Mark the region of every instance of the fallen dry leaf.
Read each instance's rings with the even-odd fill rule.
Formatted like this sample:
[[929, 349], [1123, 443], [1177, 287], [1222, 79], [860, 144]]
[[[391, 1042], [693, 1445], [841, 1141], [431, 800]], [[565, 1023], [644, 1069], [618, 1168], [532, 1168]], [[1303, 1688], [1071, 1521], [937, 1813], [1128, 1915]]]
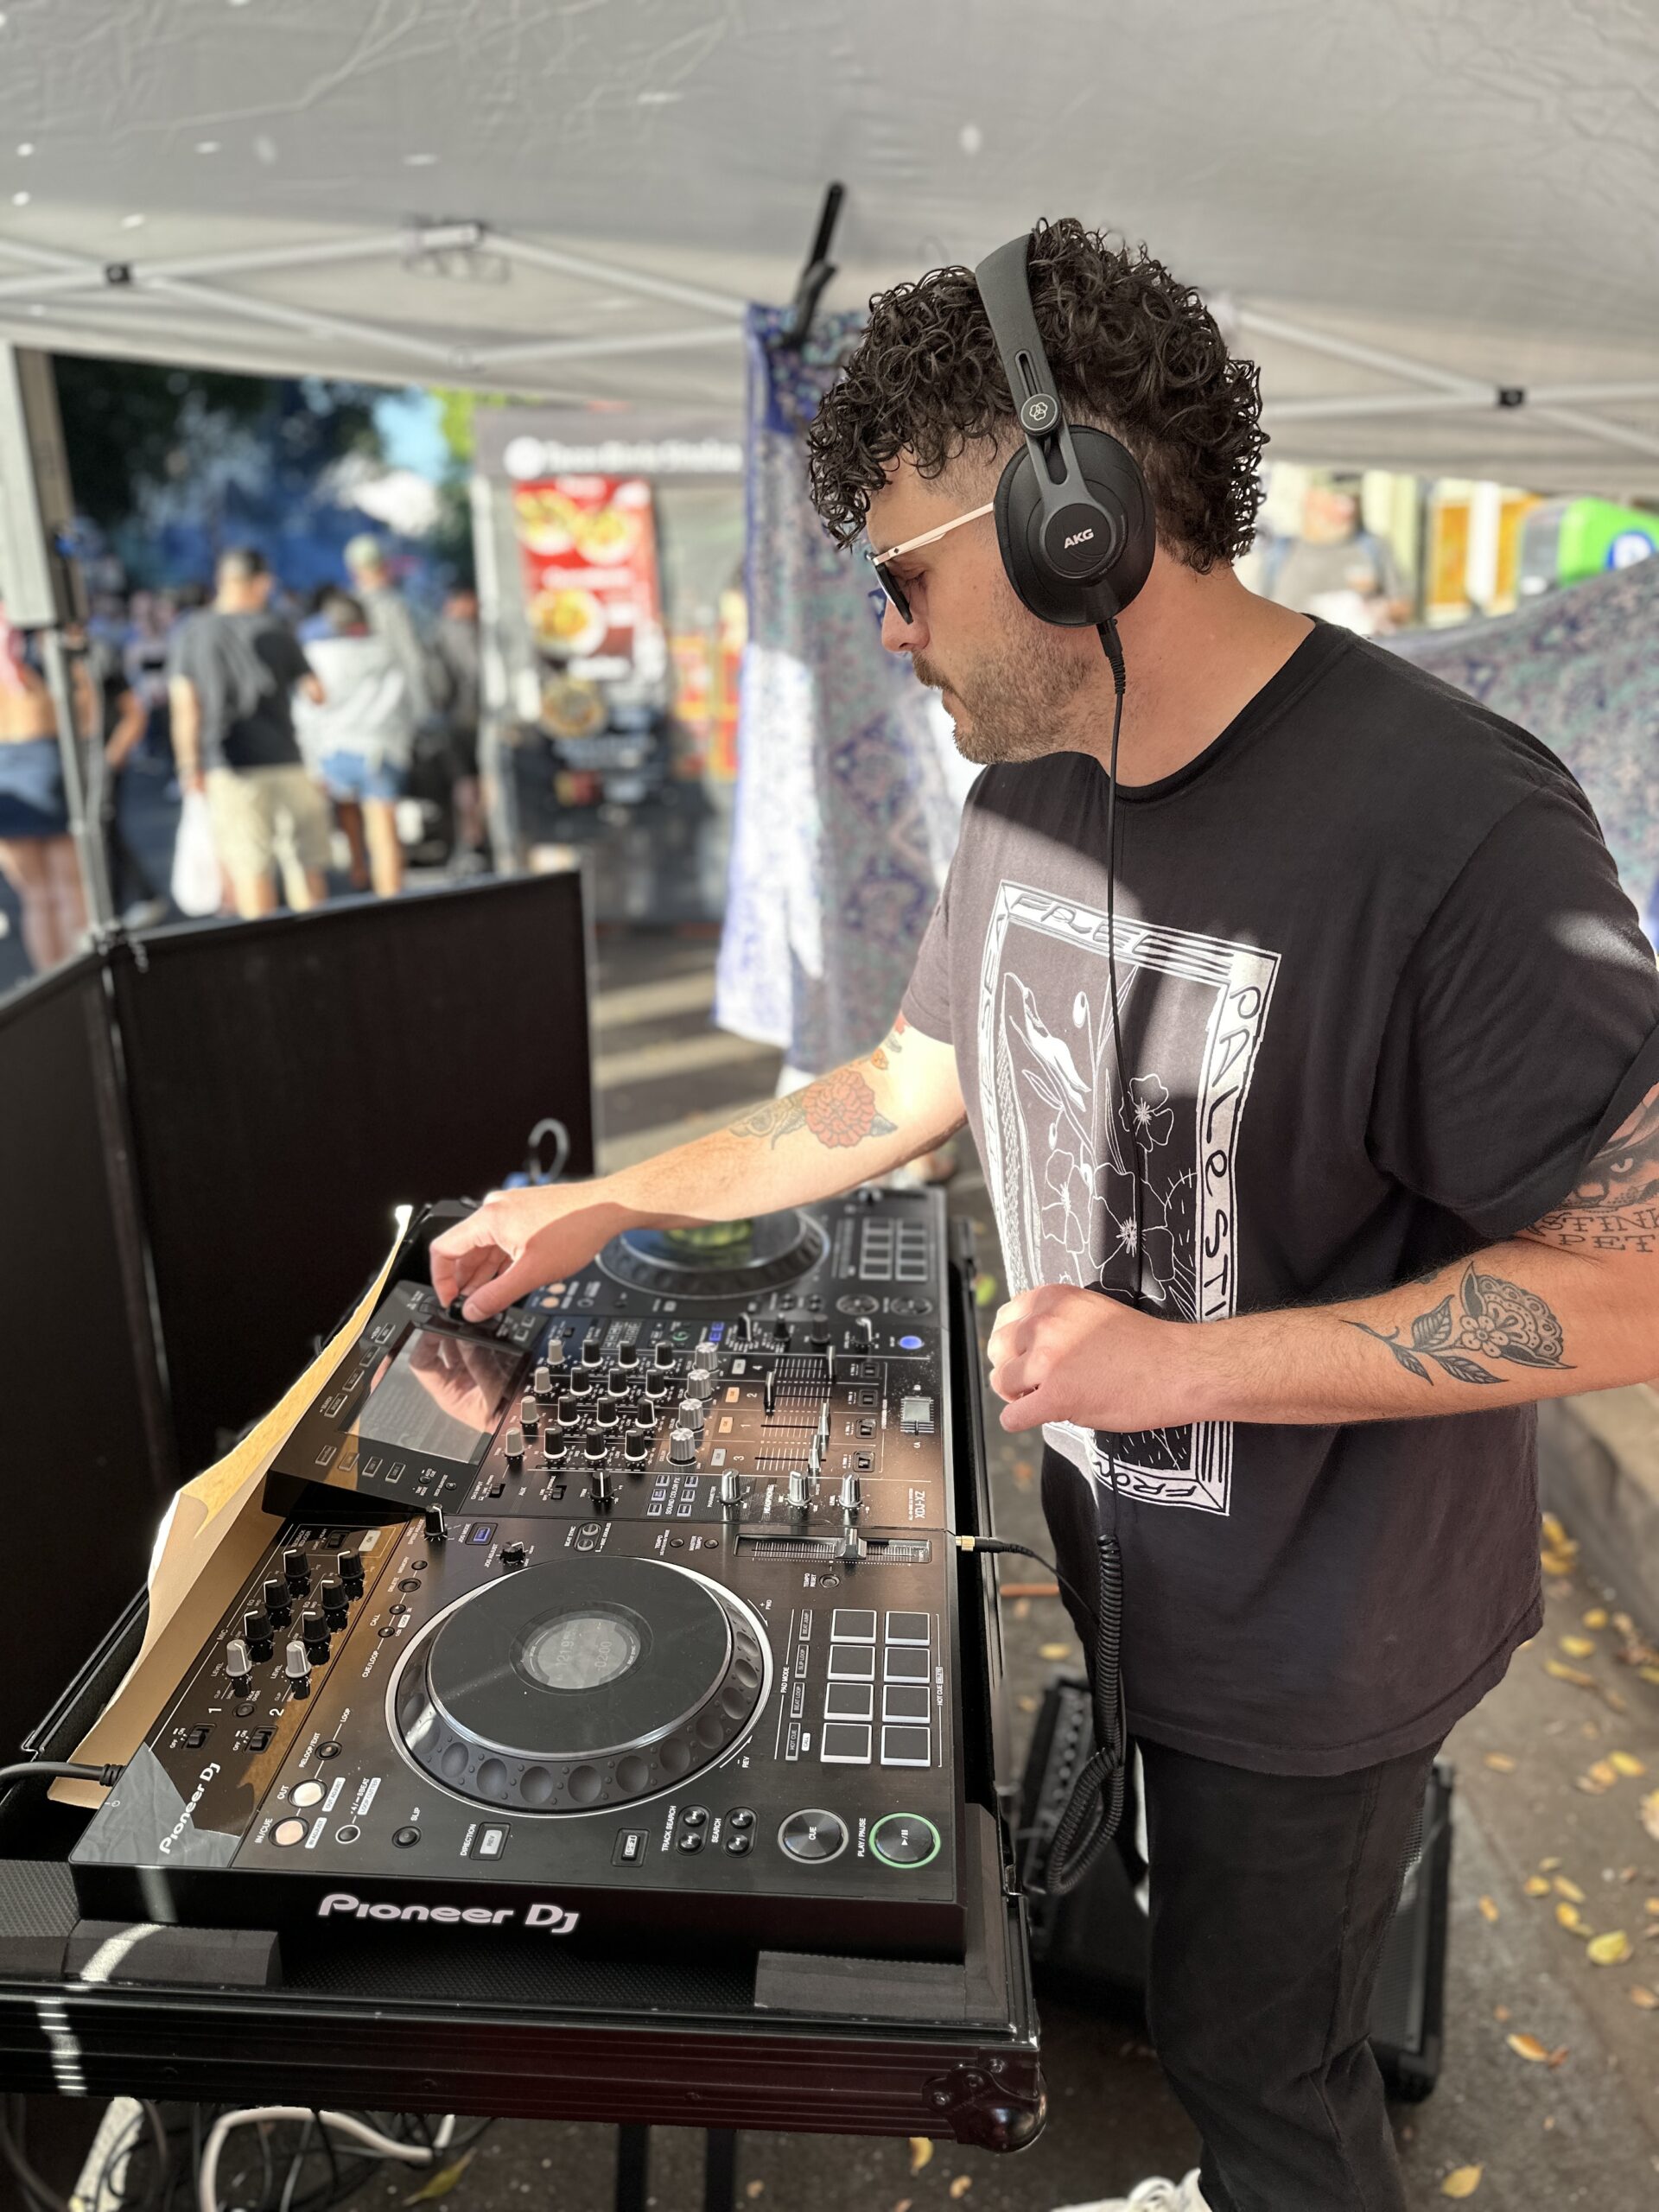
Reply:
[[1585, 1689], [1593, 1689], [1596, 1686], [1595, 1678], [1581, 1670], [1567, 1666], [1565, 1662], [1548, 1657], [1543, 1662], [1545, 1672], [1553, 1677]]
[[1039, 1655], [1045, 1661], [1058, 1662], [1066, 1659], [1071, 1653], [1071, 1646], [1064, 1643], [1047, 1643], [1039, 1647]]
[[1535, 1897], [1548, 1897], [1551, 1891], [1551, 1885], [1548, 1880], [1541, 1875], [1535, 1875], [1528, 1878], [1523, 1886], [1527, 1895]]
[[1580, 1936], [1590, 1936], [1593, 1932], [1580, 1916], [1576, 1907], [1563, 1901], [1556, 1905], [1555, 1916], [1560, 1925], [1569, 1932]]
[[898, 2201], [893, 2209], [893, 2212], [911, 2212], [913, 2202], [912, 2199], [906, 2197]]
[[1594, 1762], [1587, 1770], [1589, 1777], [1603, 1788], [1611, 1787], [1618, 1778], [1619, 1770], [1610, 1758]]
[[1617, 1930], [1596, 1936], [1586, 1944], [1586, 1954], [1593, 1964], [1602, 1967], [1624, 1963], [1632, 1956], [1632, 1948], [1629, 1937], [1623, 1930]]
[[1595, 1796], [1605, 1794], [1608, 1784], [1592, 1778], [1589, 1775], [1575, 1777], [1574, 1787], [1583, 1794]]
[[1649, 1915], [1659, 1916], [1659, 1897], [1650, 1897], [1644, 1899], [1644, 1910]]
[[751, 2200], [758, 2199], [764, 2192], [765, 2185], [763, 2179], [754, 2179], [746, 2184], [745, 2196]]
[[1027, 1598], [1020, 1598], [1014, 1603], [1012, 1609], [1012, 1618], [1017, 1621], [1023, 1621], [1030, 1617], [1030, 1603]]
[[1493, 2007], [1493, 2018], [1500, 2022], [1506, 2022], [1512, 2017], [1509, 2006], [1500, 2004]]
[[1659, 1666], [1643, 1664], [1637, 1670], [1640, 1679], [1659, 1687]]
[[1562, 1636], [1558, 1639], [1560, 1648], [1569, 1657], [1586, 1658], [1594, 1656], [1596, 1646], [1592, 1639], [1573, 1634]]
[[1643, 1776], [1646, 1771], [1643, 1763], [1633, 1755], [1624, 1751], [1615, 1751], [1610, 1754], [1608, 1764], [1621, 1776], [1626, 1778], [1633, 1778]]
[[1484, 1764], [1491, 1770], [1503, 1774], [1516, 1771], [1516, 1761], [1511, 1756], [1500, 1752], [1489, 1752], [1484, 1757]]
[[972, 2176], [964, 2174], [955, 2177], [949, 2185], [949, 2196], [953, 2199], [961, 2199], [972, 2186]]
[[1640, 1802], [1639, 1815], [1643, 1826], [1647, 1834], [1656, 1840], [1659, 1840], [1659, 1790], [1655, 1790], [1643, 1796]]
[[1541, 1871], [1548, 1873], [1559, 1867], [1562, 1862], [1559, 1857], [1551, 1856], [1544, 1858], [1539, 1862]]
[[[1557, 1892], [1575, 1904], [1586, 1903], [1586, 1892], [1569, 1878], [1558, 1874], [1554, 1878], [1554, 1886]], [[1549, 1863], [1558, 1866], [1560, 1861], [1557, 1860]]]
[[1578, 1548], [1576, 1541], [1569, 1537], [1560, 1518], [1552, 1511], [1545, 1510], [1541, 1516], [1541, 1527], [1546, 1540], [1552, 1550], [1562, 1553], [1574, 1553]]
[[1630, 1986], [1628, 1993], [1630, 2002], [1641, 2009], [1647, 2011], [1659, 2010], [1659, 1996], [1651, 1989], [1641, 1984]]
[[1476, 2192], [1480, 2183], [1484, 2170], [1480, 2164], [1459, 2167], [1446, 2176], [1440, 2185], [1440, 2194], [1450, 2198], [1467, 2198]]
[[437, 2201], [447, 2196], [455, 2188], [476, 2154], [474, 2150], [468, 2148], [456, 2159], [435, 2173], [417, 2190], [403, 2199], [405, 2207]]
[[1582, 1625], [1595, 1630], [1605, 1629], [1608, 1624], [1608, 1614], [1604, 1607], [1594, 1607], [1586, 1611], [1582, 1617]]
[[1552, 2070], [1559, 2069], [1568, 2055], [1568, 2046], [1562, 2045], [1549, 2052], [1547, 2058], [1547, 2063]]
[[910, 2153], [910, 2170], [912, 2174], [918, 2172], [931, 2162], [934, 2154], [934, 2145], [931, 2139], [912, 2138], [909, 2139]]
[[1550, 2054], [1548, 2048], [1534, 2035], [1528, 2033], [1512, 2033], [1506, 2037], [1508, 2047], [1522, 2059], [1533, 2063], [1548, 2063]]
[[1017, 1700], [1019, 1709], [1025, 1713], [1033, 1713], [1038, 1711], [1039, 1701], [1036, 1696], [1027, 1694], [1020, 1695]]
[[1484, 1918], [1490, 1923], [1496, 1923], [1501, 1916], [1498, 1906], [1490, 1896], [1482, 1895], [1478, 1901], [1479, 1910]]

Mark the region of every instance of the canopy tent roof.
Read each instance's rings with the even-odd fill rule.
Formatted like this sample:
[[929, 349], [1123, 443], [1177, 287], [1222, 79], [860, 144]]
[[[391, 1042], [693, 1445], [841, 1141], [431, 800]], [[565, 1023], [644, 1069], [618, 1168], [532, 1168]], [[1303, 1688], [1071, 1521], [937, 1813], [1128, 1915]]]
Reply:
[[1541, 488], [1659, 493], [1659, 302], [1651, 229], [1659, 195], [1659, 18], [1622, 0], [945, 0], [896, 10], [886, 0], [0, 0], [0, 338], [61, 350], [410, 383], [465, 384], [559, 402], [739, 412], [742, 302], [791, 297], [827, 181], [848, 183], [831, 305], [944, 260], [970, 261], [1042, 213], [1074, 213], [1147, 242], [1229, 315], [1236, 345], [1262, 362], [1274, 457], [1496, 476]]

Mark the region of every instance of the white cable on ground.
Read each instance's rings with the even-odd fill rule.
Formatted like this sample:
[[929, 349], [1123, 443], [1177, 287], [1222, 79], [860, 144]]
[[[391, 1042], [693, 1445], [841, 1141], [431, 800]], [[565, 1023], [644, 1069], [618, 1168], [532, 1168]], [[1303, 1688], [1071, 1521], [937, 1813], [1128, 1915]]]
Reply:
[[411, 2164], [431, 2164], [448, 2144], [455, 2125], [454, 2114], [445, 2115], [441, 2120], [430, 2146], [402, 2142], [380, 2133], [348, 2113], [296, 2107], [273, 2106], [240, 2109], [221, 2115], [210, 2130], [202, 2154], [199, 2174], [198, 2195], [200, 2212], [219, 2212], [216, 2190], [217, 2169], [221, 2149], [231, 2131], [243, 2125], [270, 2121], [309, 2121], [346, 2133], [383, 2156]]

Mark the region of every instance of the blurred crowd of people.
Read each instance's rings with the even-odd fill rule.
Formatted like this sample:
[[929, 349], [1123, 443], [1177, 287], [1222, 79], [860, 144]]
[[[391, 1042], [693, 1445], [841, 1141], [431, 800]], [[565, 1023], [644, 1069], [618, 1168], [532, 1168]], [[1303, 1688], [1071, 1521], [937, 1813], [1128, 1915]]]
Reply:
[[[423, 627], [397, 588], [381, 542], [365, 534], [346, 544], [341, 578], [296, 604], [254, 547], [232, 547], [219, 556], [212, 591], [134, 592], [127, 602], [102, 601], [86, 630], [67, 633], [69, 683], [89, 818], [100, 836], [114, 910], [130, 927], [163, 920], [183, 843], [162, 874], [133, 844], [122, 801], [124, 778], [138, 767], [163, 782], [178, 836], [209, 839], [217, 880], [190, 909], [254, 916], [314, 906], [328, 895], [331, 873], [343, 874], [352, 889], [395, 896], [404, 882], [404, 827], [436, 814], [450, 870], [465, 874], [488, 865], [478, 762], [480, 680], [477, 601], [468, 588], [451, 590], [436, 620]], [[10, 626], [0, 607], [0, 868], [18, 900], [24, 950], [37, 972], [70, 956], [85, 937], [87, 918], [53, 700], [38, 638]]]

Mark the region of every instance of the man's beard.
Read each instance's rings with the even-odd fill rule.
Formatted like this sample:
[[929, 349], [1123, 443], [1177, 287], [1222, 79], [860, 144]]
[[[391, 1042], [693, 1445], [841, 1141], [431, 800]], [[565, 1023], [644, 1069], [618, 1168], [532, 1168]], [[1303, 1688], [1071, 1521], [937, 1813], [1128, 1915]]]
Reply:
[[912, 671], [924, 685], [951, 694], [945, 710], [952, 715], [955, 744], [964, 759], [979, 766], [1030, 761], [1061, 749], [1068, 709], [1090, 677], [1086, 662], [1061, 650], [1059, 641], [1039, 633], [1036, 639], [999, 644], [959, 677], [949, 678], [921, 653], [912, 654]]

